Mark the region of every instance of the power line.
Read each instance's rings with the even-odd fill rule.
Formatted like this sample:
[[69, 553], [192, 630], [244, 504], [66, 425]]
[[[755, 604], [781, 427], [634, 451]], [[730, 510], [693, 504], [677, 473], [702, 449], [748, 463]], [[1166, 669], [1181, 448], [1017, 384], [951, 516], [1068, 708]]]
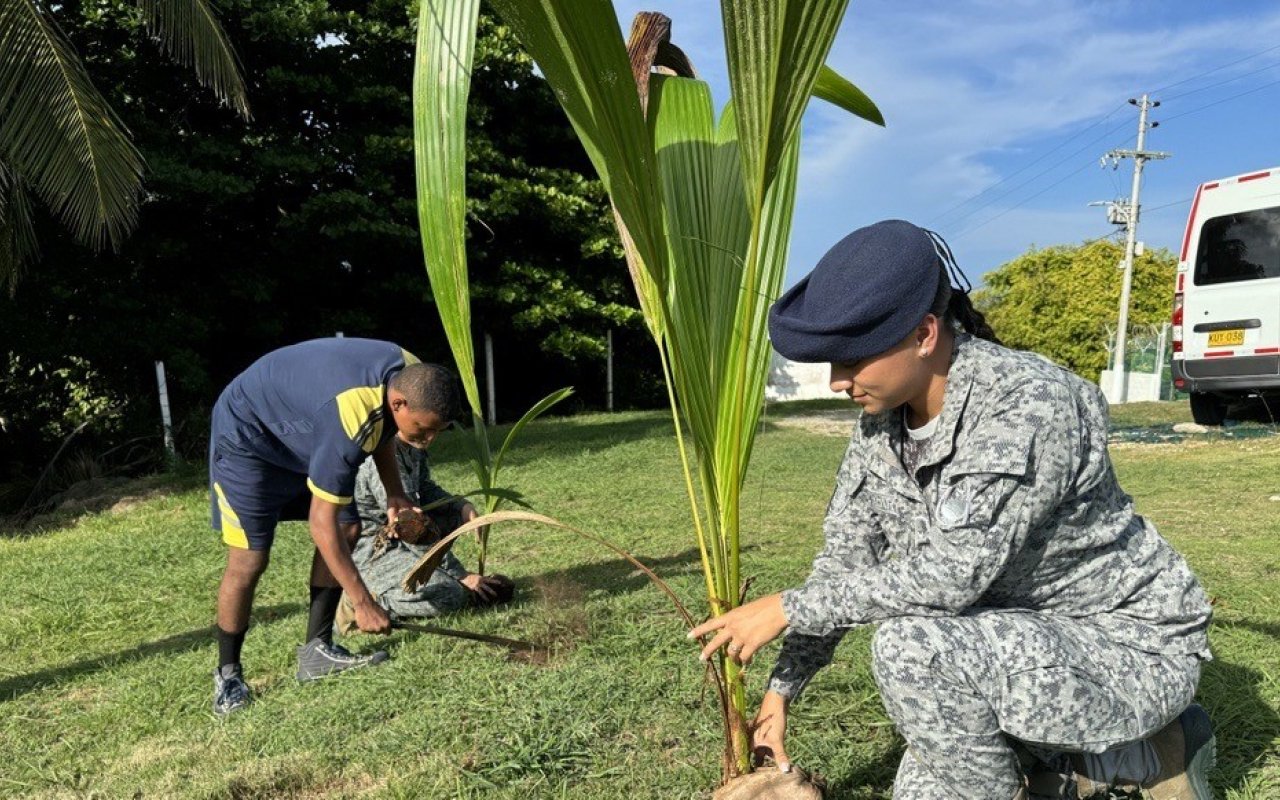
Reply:
[[1082, 248], [1092, 244], [1117, 236], [1121, 233], [1121, 229], [1115, 229], [1105, 234], [1091, 239], [1085, 240], [1079, 244]]
[[1095, 161], [1091, 160], [1079, 168], [1066, 175], [1057, 181], [1041, 190], [1025, 198], [1019, 203], [1009, 207], [992, 217], [974, 226], [956, 234], [952, 234], [950, 238], [957, 240], [962, 238], [985, 226], [1054, 188], [1084, 170], [1095, 165]]
[[1141, 210], [1141, 213], [1148, 214], [1175, 206], [1186, 205], [1192, 202], [1191, 198], [1181, 200]]
[[1164, 98], [1165, 102], [1181, 98], [1192, 94], [1211, 89], [1263, 72], [1273, 69], [1280, 65], [1280, 62], [1273, 63], [1255, 70], [1231, 77], [1218, 82], [1177, 94]]
[[[957, 226], [964, 220], [972, 216], [983, 209], [1023, 188], [1056, 169], [1063, 164], [1082, 153], [1093, 148], [1093, 146], [1122, 128], [1127, 126], [1128, 122], [1122, 122], [1106, 131], [1102, 134], [1048, 167], [1013, 187], [1007, 191], [992, 198], [947, 223], [948, 226]], [[1095, 162], [1091, 159], [1086, 166]]]
[[1186, 116], [1257, 92], [1278, 84], [1280, 84], [1280, 78], [1254, 88], [1208, 104], [1174, 115], [1164, 118], [1163, 123]]
[[[925, 224], [931, 226], [957, 209], [979, 198], [1015, 177], [1031, 167], [1047, 158], [1055, 152], [1104, 122], [1125, 106], [1122, 102], [1100, 119], [1060, 143], [1037, 158], [983, 190], [963, 200], [932, 218]], [[952, 224], [959, 221], [955, 220]]]
[[1280, 45], [1277, 45], [1249, 55], [1242, 58], [1197, 74], [1179, 81], [1157, 88], [1151, 91], [1152, 94], [1160, 93], [1170, 88], [1181, 85], [1241, 63], [1280, 49]]
[[[952, 206], [931, 219], [927, 224], [933, 225], [959, 209], [990, 193], [1108, 120], [1126, 104], [1122, 103], [1101, 118], [994, 184]], [[1028, 186], [1126, 125], [1121, 123], [1008, 190], [969, 210], [947, 223], [947, 227], [956, 226], [980, 211]], [[1051, 184], [986, 220], [951, 236], [956, 239], [962, 238], [1015, 210], [1063, 183], [1094, 163], [1090, 161]], [[1278, 50], [1280, 44], [1160, 87], [1153, 92], [1159, 92], [1188, 83]], [[1167, 122], [1252, 94], [1280, 83], [1276, 80], [1205, 105], [1167, 117], [1162, 121]], [[1169, 99], [1179, 98], [1218, 87], [1277, 67], [1280, 63], [1271, 64], [1209, 85], [1172, 95]], [[1147, 213], [1191, 202], [1184, 200], [1148, 209]]]

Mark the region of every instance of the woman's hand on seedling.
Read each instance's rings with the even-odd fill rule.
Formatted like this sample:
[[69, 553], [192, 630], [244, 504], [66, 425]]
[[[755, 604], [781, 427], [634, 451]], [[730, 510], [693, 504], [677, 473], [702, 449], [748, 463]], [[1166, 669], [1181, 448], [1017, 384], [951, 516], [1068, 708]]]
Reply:
[[729, 658], [744, 666], [749, 663], [759, 648], [775, 638], [785, 630], [788, 623], [781, 601], [781, 594], [773, 594], [753, 601], [709, 620], [694, 629], [688, 634], [689, 638], [697, 638], [716, 632], [702, 650], [700, 660], [706, 660], [723, 645]]
[[784, 742], [789, 701], [781, 695], [772, 691], [767, 691], [756, 716], [748, 725], [751, 736], [751, 747], [755, 766], [761, 766], [768, 760], [772, 760], [780, 771], [791, 772], [791, 764], [784, 748]]

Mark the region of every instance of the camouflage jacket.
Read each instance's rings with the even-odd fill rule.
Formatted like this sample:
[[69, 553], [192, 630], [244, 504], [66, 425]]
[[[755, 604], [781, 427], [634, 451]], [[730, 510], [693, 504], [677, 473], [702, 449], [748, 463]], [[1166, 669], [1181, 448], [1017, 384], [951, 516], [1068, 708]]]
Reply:
[[[402, 483], [409, 499], [419, 505], [426, 505], [452, 496], [431, 479], [428, 451], [407, 445], [397, 436], [395, 440], [396, 461]], [[388, 552], [366, 561], [363, 547], [358, 550], [357, 563], [364, 579], [374, 592], [373, 585], [398, 586], [401, 578], [434, 543], [428, 540], [414, 546], [394, 539]], [[375, 536], [387, 523], [386, 505], [387, 495], [373, 458], [367, 458], [357, 473], [353, 505], [360, 518], [361, 536]], [[430, 512], [437, 521], [450, 520], [449, 530], [461, 522], [457, 515], [465, 504], [465, 500], [456, 500]], [[469, 574], [455, 555], [447, 552], [439, 570], [460, 580]]]
[[907, 474], [900, 458], [904, 429], [900, 412], [861, 416], [853, 433], [825, 519], [825, 543], [805, 584], [781, 595], [789, 627], [769, 688], [794, 698], [829, 658], [846, 628], [896, 617], [957, 615], [976, 608], [1020, 609], [1079, 620], [1110, 640], [1147, 652], [1208, 655], [1209, 602], [1183, 558], [1133, 508], [1132, 500], [1119, 487], [1107, 452], [1108, 408], [1099, 388], [1041, 357], [958, 334], [938, 429], [928, 440], [914, 477]]

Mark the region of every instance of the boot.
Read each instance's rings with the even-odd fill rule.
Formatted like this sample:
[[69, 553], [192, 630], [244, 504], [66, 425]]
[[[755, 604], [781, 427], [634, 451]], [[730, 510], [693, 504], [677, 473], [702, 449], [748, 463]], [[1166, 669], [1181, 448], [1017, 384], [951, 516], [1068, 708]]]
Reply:
[[1213, 800], [1207, 777], [1216, 760], [1216, 741], [1208, 715], [1200, 705], [1192, 704], [1173, 721], [1144, 741], [1128, 747], [1149, 747], [1159, 767], [1157, 776], [1141, 779], [1117, 774], [1110, 785], [1090, 776], [1084, 770], [1085, 759], [1079, 756], [1074, 757], [1078, 798], [1090, 798], [1111, 788], [1140, 788], [1146, 800]]

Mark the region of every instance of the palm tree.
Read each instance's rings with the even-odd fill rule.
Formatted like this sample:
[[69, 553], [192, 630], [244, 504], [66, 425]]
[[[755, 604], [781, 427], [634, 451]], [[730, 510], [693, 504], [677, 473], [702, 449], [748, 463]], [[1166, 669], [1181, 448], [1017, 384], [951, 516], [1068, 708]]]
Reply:
[[[94, 85], [89, 72], [53, 13], [58, 4], [47, 0], [0, 0], [0, 283], [15, 291], [23, 266], [39, 255], [32, 217], [33, 194], [83, 243], [99, 251], [109, 244], [116, 249], [136, 225], [141, 197], [144, 163], [124, 124]], [[209, 0], [134, 0], [145, 31], [167, 57], [180, 65], [192, 67], [200, 84], [212, 89], [219, 99], [247, 121], [250, 112], [239, 63]]]
[[[703, 565], [709, 614], [719, 615], [737, 606], [746, 592], [740, 570], [740, 498], [761, 409], [770, 353], [766, 323], [767, 306], [781, 291], [795, 198], [801, 117], [812, 96], [827, 100], [866, 120], [883, 125], [879, 111], [865, 93], [824, 65], [849, 0], [721, 0], [732, 97], [719, 111], [682, 51], [671, 42], [671, 20], [659, 14], [639, 14], [625, 43], [609, 0], [491, 0], [491, 5], [516, 34], [561, 103], [608, 192], [644, 318], [658, 348], [669, 395], [694, 528]], [[415, 78], [415, 122], [421, 227], [427, 264], [441, 318], [459, 339], [469, 343], [465, 262], [465, 111], [480, 0], [422, 0]], [[724, 779], [751, 771], [742, 669], [734, 661], [722, 660], [715, 671], [725, 732]], [[468, 349], [458, 361], [464, 375], [473, 368]], [[505, 519], [533, 519], [514, 512]]]

